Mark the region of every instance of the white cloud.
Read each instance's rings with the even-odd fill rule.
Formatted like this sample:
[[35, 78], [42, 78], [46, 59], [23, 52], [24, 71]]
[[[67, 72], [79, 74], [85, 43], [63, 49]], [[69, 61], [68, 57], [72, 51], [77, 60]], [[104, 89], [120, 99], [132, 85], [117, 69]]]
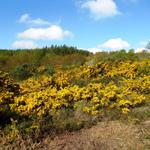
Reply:
[[95, 54], [95, 53], [104, 51], [97, 47], [94, 48], [88, 48], [87, 50]]
[[18, 34], [18, 38], [28, 39], [37, 40], [61, 40], [67, 37], [71, 37], [72, 35], [72, 33], [71, 32], [67, 30], [63, 30], [60, 26], [56, 25], [51, 25], [50, 27], [46, 28], [30, 28], [21, 33]]
[[29, 14], [25, 14], [21, 16], [19, 20], [20, 23], [25, 23], [29, 21], [27, 20], [30, 20]]
[[102, 44], [97, 47], [99, 48], [109, 50], [111, 51], [123, 49], [127, 49], [130, 48], [130, 44], [126, 41], [125, 41], [120, 38], [114, 38], [116, 39], [111, 39]]
[[93, 17], [97, 20], [104, 18], [116, 16], [115, 15], [121, 14], [120, 13], [115, 2], [113, 1], [115, 0], [89, 0], [87, 1], [80, 6], [83, 8], [87, 8], [90, 12], [92, 16]]
[[31, 18], [29, 14], [23, 14], [20, 18], [18, 22], [21, 23], [23, 23], [28, 24], [33, 26], [37, 26], [50, 25], [51, 23], [47, 21], [40, 18], [34, 19]]
[[144, 48], [139, 48], [135, 49], [135, 51], [136, 53], [141, 52], [146, 49]]
[[18, 49], [33, 49], [37, 47], [37, 45], [32, 41], [15, 41], [12, 45], [13, 48]]
[[111, 39], [107, 41], [106, 42], [101, 44], [97, 46], [92, 48], [88, 48], [87, 50], [94, 53], [98, 52], [107, 51], [107, 52], [112, 51], [117, 51], [123, 49], [129, 49], [130, 48], [130, 44], [126, 41], [125, 41], [120, 38], [114, 38], [116, 39]]

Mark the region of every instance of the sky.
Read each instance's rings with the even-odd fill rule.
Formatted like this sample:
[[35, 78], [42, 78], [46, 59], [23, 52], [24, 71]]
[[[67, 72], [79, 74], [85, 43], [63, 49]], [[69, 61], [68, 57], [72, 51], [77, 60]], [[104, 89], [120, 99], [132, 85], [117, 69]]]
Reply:
[[85, 49], [95, 52], [101, 51], [103, 50], [108, 51], [112, 51], [122, 49], [129, 49], [133, 48], [137, 51], [143, 49], [150, 38], [150, 21], [149, 17], [150, 13], [150, 0], [0, 0], [0, 48], [3, 49], [35, 48], [38, 47], [50, 46], [53, 44], [61, 45], [65, 44], [69, 46], [74, 46], [78, 48]]

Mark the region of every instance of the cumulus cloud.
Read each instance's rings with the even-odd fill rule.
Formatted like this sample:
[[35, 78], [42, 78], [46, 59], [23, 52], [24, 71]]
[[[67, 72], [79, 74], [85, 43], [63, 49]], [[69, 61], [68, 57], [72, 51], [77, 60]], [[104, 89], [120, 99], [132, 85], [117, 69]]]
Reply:
[[111, 39], [102, 44], [98, 46], [99, 48], [113, 51], [116, 50], [124, 49], [128, 49], [130, 46], [130, 44], [126, 41], [125, 41], [120, 38], [114, 38], [116, 39]]
[[50, 25], [51, 23], [47, 21], [40, 18], [34, 19], [31, 18], [29, 14], [23, 14], [20, 18], [18, 22], [21, 23], [29, 24], [30, 25], [35, 26], [39, 26]]
[[95, 54], [95, 53], [100, 52], [104, 51], [103, 50], [97, 47], [93, 48], [88, 48], [87, 50]]
[[135, 51], [137, 53], [141, 52], [147, 49], [143, 48], [145, 47], [141, 48], [136, 48]]
[[107, 41], [97, 46], [92, 48], [88, 48], [87, 50], [93, 53], [101, 52], [104, 51], [108, 51], [106, 52], [111, 51], [117, 51], [123, 49], [129, 49], [130, 48], [130, 44], [126, 41], [125, 41], [120, 38], [116, 38], [114, 39], [110, 39]]
[[67, 30], [63, 30], [60, 26], [56, 25], [52, 25], [46, 28], [30, 28], [24, 31], [25, 32], [18, 33], [18, 38], [28, 39], [37, 40], [61, 40], [65, 38], [73, 36], [72, 35], [72, 33], [71, 32]]
[[112, 17], [117, 15], [120, 14], [120, 13], [115, 2], [113, 1], [115, 0], [89, 0], [85, 2], [80, 6], [83, 8], [85, 8], [89, 10], [92, 16], [93, 17], [98, 20], [103, 18]]
[[32, 41], [15, 41], [12, 45], [13, 48], [18, 49], [33, 49], [37, 47], [37, 45]]

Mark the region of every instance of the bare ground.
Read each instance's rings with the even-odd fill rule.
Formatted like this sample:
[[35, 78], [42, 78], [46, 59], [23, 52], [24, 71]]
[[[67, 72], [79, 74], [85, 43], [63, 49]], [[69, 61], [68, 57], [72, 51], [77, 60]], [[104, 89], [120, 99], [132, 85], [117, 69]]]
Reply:
[[70, 133], [66, 133], [58, 136], [53, 139], [49, 138], [51, 137], [46, 137], [42, 142], [33, 144], [29, 141], [31, 140], [24, 142], [24, 141], [16, 143], [17, 144], [10, 148], [9, 146], [4, 147], [0, 147], [0, 150], [9, 149], [18, 150], [72, 150], [149, 150], [150, 148], [150, 120], [148, 120], [143, 123], [139, 125], [127, 124], [123, 123], [119, 121], [115, 121], [101, 122], [94, 126], [90, 128]]

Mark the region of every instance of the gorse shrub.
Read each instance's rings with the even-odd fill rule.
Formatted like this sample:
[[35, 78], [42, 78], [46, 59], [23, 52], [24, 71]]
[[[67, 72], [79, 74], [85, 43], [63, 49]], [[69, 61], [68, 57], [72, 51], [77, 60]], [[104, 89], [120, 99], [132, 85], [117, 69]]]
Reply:
[[[117, 61], [110, 65], [110, 63], [100, 63], [96, 65], [92, 66], [84, 66], [74, 70], [70, 70], [63, 72], [59, 71], [53, 76], [42, 76], [38, 78], [30, 78], [22, 83], [20, 85], [21, 89], [21, 95], [16, 97], [14, 104], [11, 105], [11, 109], [16, 111], [19, 115], [42, 117], [55, 112], [56, 111], [63, 108], [71, 108], [75, 110], [77, 106], [79, 101], [84, 101], [86, 104], [84, 109], [83, 107], [83, 111], [93, 114], [97, 114], [100, 108], [106, 107], [111, 108], [120, 109], [123, 113], [131, 111], [129, 109], [138, 105], [144, 103], [146, 98], [144, 94], [149, 92], [149, 76], [147, 76], [147, 72], [144, 71], [139, 75], [137, 68], [140, 66], [144, 66], [147, 64], [149, 67], [149, 62], [130, 62], [132, 61], [121, 62]], [[44, 71], [46, 70], [43, 66], [38, 70]], [[108, 82], [101, 82], [107, 78]], [[120, 80], [115, 82], [114, 77]], [[85, 82], [87, 78], [90, 81]], [[73, 81], [76, 80], [76, 82]]]
[[52, 75], [50, 76], [54, 75], [55, 71], [56, 70], [52, 67], [50, 66], [47, 66], [46, 69], [45, 73], [48, 75]]
[[18, 66], [13, 70], [11, 72], [12, 77], [16, 79], [17, 80], [23, 80], [27, 79], [32, 76], [33, 76], [33, 69], [32, 71], [33, 67], [33, 66], [29, 64], [24, 64], [20, 66]]
[[10, 104], [13, 104], [14, 103], [14, 99], [19, 93], [20, 89], [19, 85], [14, 83], [13, 80], [11, 80], [7, 73], [1, 72], [0, 70], [0, 125], [4, 124], [5, 122], [9, 121], [11, 114], [10, 108]]
[[[70, 69], [57, 69], [55, 73], [53, 73], [53, 69], [43, 65], [37, 67], [31, 72], [36, 72], [39, 76], [34, 76], [30, 77], [26, 80], [19, 82], [19, 86], [16, 86], [11, 79], [9, 79], [7, 75], [1, 74], [1, 91], [6, 91], [1, 93], [1, 98], [2, 102], [7, 101], [7, 110], [16, 114], [12, 118], [17, 120], [16, 126], [19, 131], [25, 133], [32, 134], [35, 132], [41, 134], [42, 131], [53, 129], [60, 130], [67, 129], [71, 131], [74, 129], [78, 129], [82, 127], [86, 119], [81, 118], [78, 120], [76, 116], [79, 112], [78, 116], [82, 116], [87, 115], [94, 118], [101, 114], [104, 109], [109, 111], [113, 110], [121, 114], [127, 115], [133, 108], [141, 106], [145, 104], [149, 101], [150, 85], [150, 77], [149, 72], [150, 62], [149, 60], [139, 61], [130, 61], [116, 61], [100, 62], [97, 64], [89, 66], [85, 65], [78, 67]], [[22, 66], [27, 70], [28, 66]], [[4, 79], [8, 80], [7, 83]], [[9, 88], [12, 86], [14, 88]], [[4, 103], [0, 103], [2, 105]], [[5, 110], [2, 112], [6, 112]]]

